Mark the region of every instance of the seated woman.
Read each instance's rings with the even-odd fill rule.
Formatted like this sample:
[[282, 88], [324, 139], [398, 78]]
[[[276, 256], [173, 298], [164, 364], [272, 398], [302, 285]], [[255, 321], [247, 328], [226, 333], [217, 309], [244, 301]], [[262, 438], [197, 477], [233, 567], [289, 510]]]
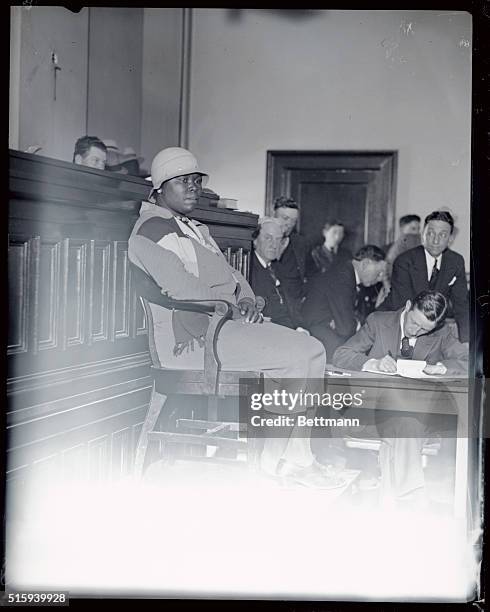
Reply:
[[[196, 158], [186, 149], [172, 147], [160, 151], [153, 160], [151, 170], [153, 188], [148, 202], [143, 203], [139, 217], [131, 233], [128, 252], [130, 260], [155, 280], [163, 292], [176, 299], [227, 300], [236, 306], [235, 318], [226, 322], [220, 332], [218, 343], [218, 353], [224, 370], [259, 370], [276, 383], [284, 379], [297, 379], [304, 392], [313, 391], [313, 381], [323, 380], [325, 365], [325, 352], [321, 343], [315, 339], [269, 322], [262, 322], [262, 316], [256, 307], [254, 292], [244, 277], [230, 266], [205, 225], [188, 218], [197, 203], [204, 182], [209, 176], [200, 170]], [[203, 369], [204, 351], [201, 340], [207, 329], [208, 315], [172, 311], [151, 303], [156, 348], [160, 361], [165, 367], [181, 369]], [[314, 461], [308, 436], [300, 435], [291, 426], [286, 438], [266, 438], [261, 458], [261, 468], [271, 476], [292, 474], [297, 481], [310, 486], [321, 486], [325, 479], [322, 472], [314, 468]], [[271, 407], [271, 412], [284, 413], [283, 409]]]

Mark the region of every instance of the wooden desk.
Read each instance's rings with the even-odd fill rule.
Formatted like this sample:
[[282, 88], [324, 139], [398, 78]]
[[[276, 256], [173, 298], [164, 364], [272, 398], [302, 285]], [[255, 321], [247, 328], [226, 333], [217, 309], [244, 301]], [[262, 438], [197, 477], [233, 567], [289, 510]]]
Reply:
[[[456, 431], [456, 452], [454, 506], [454, 515], [458, 518], [465, 518], [467, 510], [468, 473], [469, 464], [468, 439], [470, 434], [468, 413], [469, 385], [468, 378], [441, 378], [440, 380], [430, 379], [413, 379], [387, 375], [342, 370], [328, 364], [326, 370], [331, 372], [335, 370], [344, 372], [350, 376], [334, 376], [326, 374], [329, 389], [334, 388], [335, 392], [356, 392], [361, 389], [386, 391], [393, 390], [394, 394], [404, 401], [390, 403], [390, 411], [455, 415], [457, 420]], [[362, 405], [358, 409], [374, 407]]]

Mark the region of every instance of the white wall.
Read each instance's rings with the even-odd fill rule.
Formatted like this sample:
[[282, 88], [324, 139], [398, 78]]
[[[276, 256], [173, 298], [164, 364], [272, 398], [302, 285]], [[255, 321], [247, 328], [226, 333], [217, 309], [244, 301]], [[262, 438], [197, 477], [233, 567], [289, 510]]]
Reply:
[[10, 63], [9, 86], [9, 148], [17, 149], [19, 146], [19, 117], [20, 95], [20, 72], [21, 50], [21, 20], [22, 6], [10, 7]]
[[180, 92], [181, 76], [182, 21], [183, 9], [171, 8], [145, 8], [144, 12], [143, 37], [142, 112], [141, 154], [145, 157], [144, 166], [149, 169], [154, 155], [160, 150], [168, 146], [177, 146], [179, 141]]
[[[84, 8], [78, 14], [60, 7], [17, 6], [11, 8], [9, 147], [23, 150], [35, 144], [42, 146], [41, 154], [71, 162], [75, 140], [86, 133], [116, 140], [121, 148], [131, 146], [145, 157], [144, 167], [149, 168], [152, 158], [162, 147], [178, 145], [181, 96], [182, 9], [105, 8], [101, 7]], [[54, 85], [51, 55], [54, 50], [57, 54], [61, 70], [57, 76], [57, 95], [54, 101]]]
[[304, 11], [301, 18], [291, 17], [291, 11], [257, 10], [195, 9], [194, 18], [190, 113], [190, 147], [211, 175], [210, 186], [223, 196], [238, 198], [240, 209], [262, 213], [264, 209], [266, 158], [267, 149], [369, 150], [394, 149], [399, 151], [399, 158], [396, 214], [418, 213], [422, 216], [438, 207], [447, 206], [456, 214], [459, 231], [454, 246], [469, 261], [469, 231], [471, 68], [471, 16], [466, 13], [391, 11]]
[[141, 90], [142, 68], [143, 8], [116, 8], [90, 7], [89, 38], [88, 104], [87, 115], [87, 133], [105, 139], [114, 139], [122, 151], [125, 146], [132, 146], [136, 151], [140, 151], [141, 131], [142, 99]]
[[[11, 104], [15, 107], [11, 112], [14, 116], [18, 112], [18, 148], [24, 150], [33, 144], [43, 147], [39, 154], [71, 161], [74, 143], [79, 136], [85, 134], [87, 89], [87, 51], [88, 9], [84, 8], [78, 14], [61, 7], [23, 7], [20, 11], [20, 60], [18, 64], [19, 98], [11, 97]], [[60, 70], [57, 75], [56, 90], [56, 100], [54, 93], [54, 71], [51, 57], [53, 52], [57, 54]]]

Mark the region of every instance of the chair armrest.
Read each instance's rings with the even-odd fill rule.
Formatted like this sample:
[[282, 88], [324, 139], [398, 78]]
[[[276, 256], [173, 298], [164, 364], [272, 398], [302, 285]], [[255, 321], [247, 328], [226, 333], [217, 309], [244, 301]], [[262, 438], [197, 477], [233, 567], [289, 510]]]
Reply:
[[227, 310], [232, 311], [233, 307], [231, 303], [221, 299], [213, 300], [184, 299], [186, 300], [175, 299], [163, 293], [160, 287], [153, 279], [137, 266], [130, 262], [130, 267], [133, 280], [137, 294], [148, 302], [156, 304], [171, 310], [179, 310], [203, 313], [208, 314], [213, 314], [219, 306], [223, 315], [227, 313]]
[[205, 300], [190, 299], [186, 300], [180, 300], [174, 299], [162, 293], [158, 283], [130, 261], [130, 267], [136, 290], [144, 302], [154, 303], [170, 310], [181, 310], [208, 314], [212, 315], [208, 327], [205, 338], [204, 355], [204, 379], [206, 394], [216, 394], [218, 390], [219, 378], [219, 373], [221, 369], [221, 363], [217, 351], [217, 342], [219, 333], [225, 322], [233, 317], [236, 307], [228, 301], [219, 299]]

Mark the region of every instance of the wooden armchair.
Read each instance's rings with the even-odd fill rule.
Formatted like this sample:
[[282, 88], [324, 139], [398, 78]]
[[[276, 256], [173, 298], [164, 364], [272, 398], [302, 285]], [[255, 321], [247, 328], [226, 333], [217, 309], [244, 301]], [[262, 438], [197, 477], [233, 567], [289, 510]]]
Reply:
[[[240, 393], [239, 379], [252, 379], [259, 384], [263, 376], [262, 372], [252, 371], [222, 371], [217, 348], [218, 335], [225, 322], [232, 318], [233, 311], [232, 304], [223, 300], [175, 300], [162, 294], [160, 287], [146, 274], [134, 264], [130, 264], [133, 283], [140, 298], [147, 318], [149, 347], [152, 364], [153, 387], [148, 411], [141, 430], [136, 450], [133, 473], [136, 478], [142, 477], [149, 442], [163, 440], [167, 445], [196, 443], [202, 445], [209, 445], [226, 448], [247, 450], [250, 459], [254, 460], [256, 453], [256, 443], [248, 444], [244, 439], [238, 439], [239, 422], [218, 421], [217, 406], [217, 397], [238, 397]], [[157, 354], [154, 338], [153, 321], [150, 302], [171, 310], [182, 310], [210, 314], [210, 321], [205, 338], [204, 353], [204, 368], [200, 370], [180, 370], [173, 368], [168, 368], [161, 364]], [[187, 426], [197, 430], [198, 434], [155, 430], [155, 426], [169, 395], [182, 395], [208, 396], [208, 418], [204, 420], [179, 419]], [[227, 432], [237, 432], [236, 438], [219, 435]], [[175, 416], [175, 410], [166, 416]]]

